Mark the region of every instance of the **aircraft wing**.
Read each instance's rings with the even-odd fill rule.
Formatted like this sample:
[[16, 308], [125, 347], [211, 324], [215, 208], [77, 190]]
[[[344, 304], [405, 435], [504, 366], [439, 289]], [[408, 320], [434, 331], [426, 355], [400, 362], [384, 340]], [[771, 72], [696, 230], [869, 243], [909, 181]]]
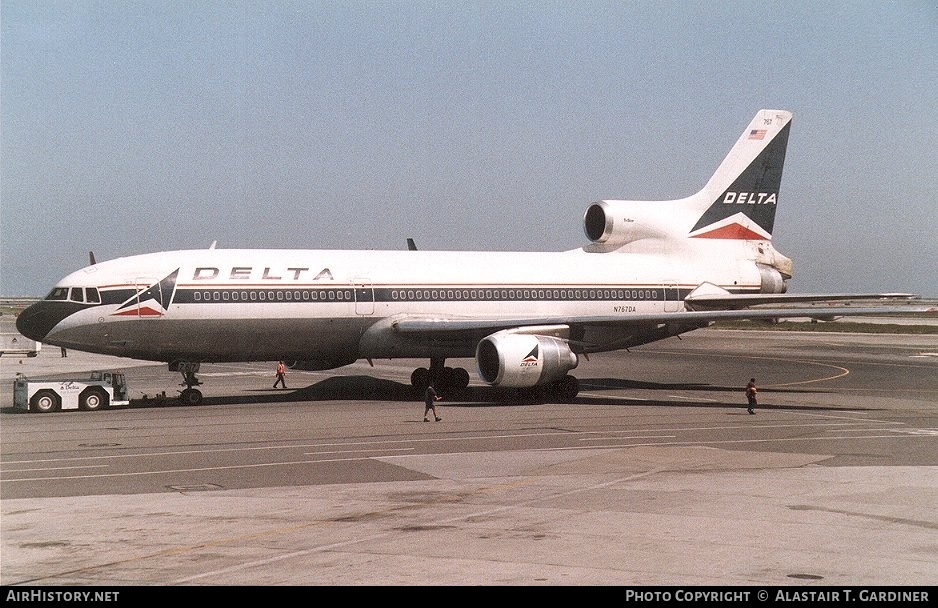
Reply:
[[712, 322], [730, 320], [770, 320], [786, 318], [808, 318], [826, 320], [847, 316], [878, 316], [914, 313], [935, 313], [938, 309], [921, 306], [904, 305], [900, 306], [818, 306], [707, 310], [700, 310], [679, 312], [641, 313], [587, 316], [548, 316], [503, 318], [435, 317], [400, 317], [392, 323], [392, 327], [400, 333], [419, 334], [447, 332], [495, 331], [525, 327], [565, 325], [571, 327], [636, 327], [666, 324], [703, 327]]
[[[769, 305], [788, 305], [794, 303], [825, 303], [837, 301], [849, 301], [855, 304], [863, 302], [868, 303], [875, 301], [916, 300], [918, 295], [902, 293], [866, 294], [732, 294], [727, 292], [719, 293], [695, 293], [689, 295], [684, 301], [688, 308], [694, 310], [722, 310], [731, 309], [735, 310], [752, 306]], [[894, 314], [893, 310], [882, 314]]]

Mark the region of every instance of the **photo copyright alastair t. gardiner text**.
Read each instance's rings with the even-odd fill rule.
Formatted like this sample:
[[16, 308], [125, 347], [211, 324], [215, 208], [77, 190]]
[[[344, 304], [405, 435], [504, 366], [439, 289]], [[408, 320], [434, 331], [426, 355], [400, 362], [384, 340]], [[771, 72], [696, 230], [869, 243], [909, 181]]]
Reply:
[[678, 589], [669, 590], [659, 589], [627, 589], [623, 595], [625, 601], [636, 602], [748, 602], [752, 601], [769, 602], [899, 602], [929, 602], [929, 590], [867, 588], [848, 588], [800, 589], [786, 587], [782, 588], [734, 590]]

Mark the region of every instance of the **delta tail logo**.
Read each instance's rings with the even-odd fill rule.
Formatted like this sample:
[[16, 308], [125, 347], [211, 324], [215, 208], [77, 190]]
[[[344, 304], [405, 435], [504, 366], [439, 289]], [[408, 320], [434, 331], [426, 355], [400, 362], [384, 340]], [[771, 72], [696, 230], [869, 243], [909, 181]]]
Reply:
[[[749, 240], [771, 240], [778, 196], [790, 127], [790, 123], [785, 125], [765, 148], [725, 191], [718, 193], [709, 209], [702, 215], [688, 236], [694, 238]], [[747, 140], [763, 140], [766, 136], [766, 129], [753, 129], [748, 133]]]
[[162, 280], [157, 282], [128, 299], [114, 312], [112, 316], [147, 317], [158, 317], [164, 315], [172, 301], [179, 269], [172, 273]]
[[520, 367], [537, 367], [539, 360], [539, 347], [536, 345], [528, 355], [523, 358], [520, 364]]

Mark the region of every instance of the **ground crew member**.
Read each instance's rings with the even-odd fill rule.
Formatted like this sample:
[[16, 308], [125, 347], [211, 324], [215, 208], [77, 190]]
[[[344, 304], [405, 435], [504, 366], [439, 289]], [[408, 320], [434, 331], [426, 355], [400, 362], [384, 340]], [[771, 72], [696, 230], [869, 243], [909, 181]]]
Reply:
[[278, 384], [282, 384], [283, 389], [287, 389], [285, 382], [285, 366], [283, 361], [279, 361], [277, 368], [276, 375], [277, 378], [272, 388], [277, 388]]
[[746, 387], [746, 394], [748, 402], [748, 413], [753, 414], [755, 413], [753, 408], [757, 405], [757, 400], [756, 396], [758, 391], [757, 390], [754, 377], [753, 379], [752, 377]]
[[425, 405], [424, 422], [429, 422], [428, 414], [432, 410], [436, 421], [441, 421], [442, 419], [437, 413], [435, 402], [443, 399], [436, 392], [432, 384], [429, 384], [425, 392]]

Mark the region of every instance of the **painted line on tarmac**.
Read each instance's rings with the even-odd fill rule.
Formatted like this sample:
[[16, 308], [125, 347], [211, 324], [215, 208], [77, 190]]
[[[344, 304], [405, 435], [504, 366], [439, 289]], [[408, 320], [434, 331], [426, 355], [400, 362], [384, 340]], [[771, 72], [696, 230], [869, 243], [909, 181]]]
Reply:
[[590, 397], [622, 401], [634, 401], [645, 402], [652, 401], [651, 399], [632, 397], [625, 397], [610, 395], [604, 393], [586, 392], [580, 392], [577, 396], [584, 397]]
[[684, 447], [702, 445], [721, 445], [755, 443], [802, 442], [827, 441], [839, 439], [849, 440], [866, 439], [899, 439], [920, 438], [931, 435], [914, 434], [905, 436], [901, 435], [879, 435], [839, 437], [804, 437], [761, 439], [722, 440], [708, 441], [697, 441], [663, 442], [630, 444], [626, 443], [595, 446], [599, 448], [621, 448], [667, 446], [680, 446]]
[[102, 478], [128, 477], [174, 473], [187, 473], [213, 471], [257, 468], [338, 462], [365, 461], [373, 459], [371, 457], [355, 458], [288, 461], [264, 463], [189, 468], [146, 471], [140, 471], [120, 473], [111, 473], [68, 476], [10, 479], [0, 479], [0, 483], [27, 482], [33, 482], [51, 480], [91, 479]]
[[367, 450], [362, 450], [360, 449], [356, 450], [309, 452], [304, 452], [303, 456], [328, 455], [350, 453], [364, 453], [373, 452], [384, 453], [391, 451], [407, 452], [408, 451], [412, 452], [416, 449], [411, 447], [412, 448], [391, 448]]
[[[899, 425], [904, 423], [896, 421], [884, 420], [847, 416], [828, 414], [822, 414], [813, 412], [791, 411], [789, 413], [801, 416], [808, 416], [829, 419], [837, 419], [850, 420], [860, 422], [882, 424], [894, 424]], [[856, 412], [844, 412], [849, 413], [857, 414]]]
[[717, 402], [721, 400], [706, 398], [689, 396], [677, 395], [667, 395], [668, 398], [681, 400], [688, 401], [699, 402], [703, 401], [710, 402]]
[[11, 470], [6, 470], [3, 472], [9, 474], [14, 473], [19, 473], [43, 471], [51, 471], [75, 469], [107, 468], [111, 465], [78, 465], [76, 466], [46, 467], [38, 467], [26, 468]]
[[620, 440], [625, 439], [673, 439], [677, 437], [676, 435], [647, 435], [645, 436], [638, 436], [623, 438], [596, 437], [582, 438], [577, 440], [583, 442], [604, 441], [618, 439]]

